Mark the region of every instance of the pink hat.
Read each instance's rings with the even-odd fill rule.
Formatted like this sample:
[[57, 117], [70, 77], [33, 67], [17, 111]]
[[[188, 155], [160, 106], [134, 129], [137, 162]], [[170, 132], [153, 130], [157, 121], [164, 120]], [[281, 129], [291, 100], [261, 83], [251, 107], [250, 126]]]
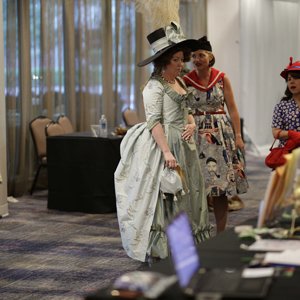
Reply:
[[299, 71], [300, 73], [300, 61], [297, 61], [293, 63], [292, 60], [293, 62], [293, 57], [290, 57], [290, 61], [289, 65], [279, 74], [285, 79], [287, 79], [288, 73], [291, 72]]

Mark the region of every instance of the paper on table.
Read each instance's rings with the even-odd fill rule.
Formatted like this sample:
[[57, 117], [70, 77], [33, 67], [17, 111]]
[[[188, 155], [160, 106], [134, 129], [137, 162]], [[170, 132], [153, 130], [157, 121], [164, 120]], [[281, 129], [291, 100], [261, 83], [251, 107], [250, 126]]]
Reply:
[[286, 250], [296, 250], [300, 249], [300, 241], [298, 240], [284, 240], [266, 239], [262, 239], [256, 241], [246, 249], [253, 251], [269, 251], [280, 252]]
[[93, 124], [94, 125], [90, 125], [91, 130], [94, 137], [99, 137], [100, 135], [100, 129], [99, 125]]
[[245, 278], [253, 278], [268, 277], [272, 277], [274, 274], [274, 268], [270, 267], [264, 267], [262, 268], [247, 268], [243, 270], [242, 277]]
[[270, 252], [266, 253], [263, 263], [268, 264], [275, 264], [284, 265], [299, 266], [300, 264], [300, 251], [299, 249], [297, 250], [288, 250], [278, 253]]

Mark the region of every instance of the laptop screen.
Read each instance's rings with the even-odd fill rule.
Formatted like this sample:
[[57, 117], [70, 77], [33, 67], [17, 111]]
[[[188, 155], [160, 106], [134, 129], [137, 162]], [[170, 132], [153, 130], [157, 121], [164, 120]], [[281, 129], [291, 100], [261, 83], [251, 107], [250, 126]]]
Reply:
[[186, 287], [190, 281], [192, 277], [200, 267], [200, 261], [193, 237], [190, 223], [187, 214], [182, 212], [176, 216], [167, 228], [167, 233], [168, 241], [172, 257], [173, 262], [178, 279], [181, 287]]

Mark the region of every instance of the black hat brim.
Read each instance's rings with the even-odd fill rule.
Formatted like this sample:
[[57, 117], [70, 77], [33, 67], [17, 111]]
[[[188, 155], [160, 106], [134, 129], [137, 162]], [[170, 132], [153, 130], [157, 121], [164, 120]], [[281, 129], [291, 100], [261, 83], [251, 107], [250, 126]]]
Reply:
[[281, 77], [283, 77], [286, 81], [287, 79], [289, 71], [290, 72], [300, 72], [300, 68], [294, 68], [296, 69], [290, 68], [291, 69], [287, 68], [285, 69], [280, 73]]
[[192, 39], [188, 39], [177, 43], [175, 43], [164, 48], [148, 58], [138, 63], [137, 66], [141, 67], [146, 65], [152, 62], [166, 52], [176, 47], [179, 48], [184, 47], [189, 49], [192, 51], [196, 51], [199, 46], [199, 44], [197, 40]]
[[197, 40], [197, 47], [194, 51], [200, 50], [204, 50], [207, 51], [212, 52], [212, 47], [210, 42], [208, 41], [206, 36], [203, 36], [203, 37]]

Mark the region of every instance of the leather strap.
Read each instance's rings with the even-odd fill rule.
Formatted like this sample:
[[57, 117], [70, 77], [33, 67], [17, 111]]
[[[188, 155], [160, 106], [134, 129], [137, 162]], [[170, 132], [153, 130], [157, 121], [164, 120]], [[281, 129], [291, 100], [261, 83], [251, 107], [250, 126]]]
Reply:
[[271, 151], [277, 139], [279, 139], [279, 136], [282, 130], [279, 130], [271, 146], [269, 150]]
[[226, 112], [222, 110], [218, 111], [207, 112], [205, 111], [200, 111], [196, 109], [195, 115], [207, 115], [222, 114], [226, 114]]

